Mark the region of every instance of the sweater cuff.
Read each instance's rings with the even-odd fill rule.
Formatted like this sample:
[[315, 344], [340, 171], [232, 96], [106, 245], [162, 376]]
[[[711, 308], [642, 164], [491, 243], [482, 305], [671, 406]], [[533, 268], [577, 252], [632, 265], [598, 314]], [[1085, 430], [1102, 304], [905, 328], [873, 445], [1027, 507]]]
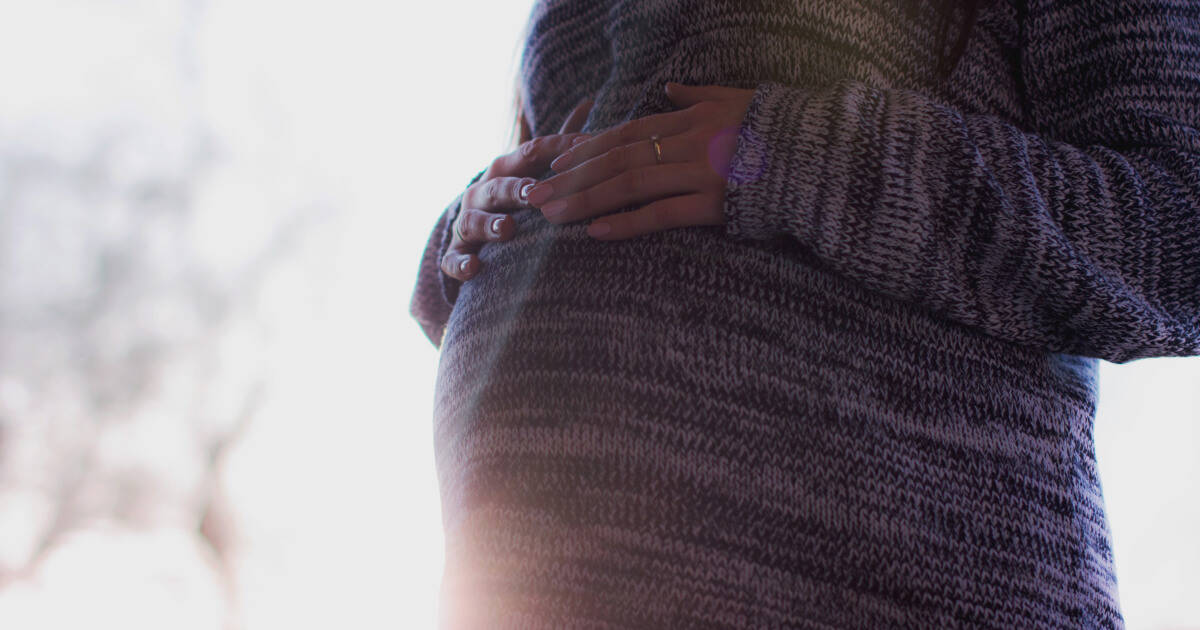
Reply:
[[911, 166], [918, 143], [922, 141], [921, 96], [903, 90], [885, 91], [854, 80], [845, 79], [814, 88], [768, 83], [761, 84], [749, 108], [731, 166], [725, 206], [727, 235], [762, 240], [783, 236], [792, 237], [839, 273], [862, 278], [871, 288], [910, 300], [924, 271], [919, 261], [932, 236], [930, 208], [913, 202]]
[[812, 177], [802, 172], [815, 154], [803, 143], [794, 143], [796, 127], [803, 126], [806, 120], [804, 111], [808, 104], [808, 91], [784, 86], [773, 82], [764, 82], [757, 86], [740, 129], [726, 184], [726, 196], [723, 210], [727, 235], [735, 238], [757, 240], [771, 239], [786, 234], [802, 236], [789, 213], [781, 212], [777, 205], [811, 199]]

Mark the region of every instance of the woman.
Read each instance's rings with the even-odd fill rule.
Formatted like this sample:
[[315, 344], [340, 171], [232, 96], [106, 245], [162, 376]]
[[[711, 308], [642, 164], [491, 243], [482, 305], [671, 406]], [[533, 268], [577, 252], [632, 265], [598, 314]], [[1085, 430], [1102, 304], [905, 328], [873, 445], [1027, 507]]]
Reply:
[[441, 350], [435, 405], [435, 440], [446, 540], [442, 609], [446, 627], [588, 628], [1122, 628], [1092, 433], [1099, 360], [1200, 355], [1200, 9], [1158, 0], [1002, 0], [988, 5], [966, 2], [670, 0], [563, 0], [536, 3], [522, 63], [524, 112], [534, 142], [492, 164], [442, 216], [426, 251], [411, 311]]

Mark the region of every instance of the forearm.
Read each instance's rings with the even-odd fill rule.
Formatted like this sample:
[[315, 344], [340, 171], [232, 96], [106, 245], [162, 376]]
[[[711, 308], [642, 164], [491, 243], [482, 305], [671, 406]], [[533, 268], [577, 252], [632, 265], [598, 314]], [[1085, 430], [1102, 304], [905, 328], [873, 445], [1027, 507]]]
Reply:
[[728, 234], [740, 238], [792, 237], [837, 271], [896, 298], [922, 304], [951, 319], [1012, 342], [1121, 362], [1148, 356], [1188, 356], [1200, 353], [1200, 147], [1196, 130], [1184, 123], [1151, 116], [1138, 120], [1139, 144], [1120, 150], [1098, 145], [1078, 147], [1019, 129], [995, 117], [965, 114], [911, 91], [875, 89], [859, 82], [845, 81], [818, 90], [764, 83], [753, 101], [734, 161], [725, 208]]

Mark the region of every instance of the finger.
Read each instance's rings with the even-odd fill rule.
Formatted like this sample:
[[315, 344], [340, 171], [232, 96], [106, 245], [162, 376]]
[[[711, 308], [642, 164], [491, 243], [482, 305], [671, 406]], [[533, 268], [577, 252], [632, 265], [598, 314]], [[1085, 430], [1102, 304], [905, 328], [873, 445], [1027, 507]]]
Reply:
[[475, 275], [479, 270], [481, 263], [476, 255], [472, 254], [448, 251], [442, 258], [440, 266], [443, 273], [460, 281], [464, 281]]
[[587, 234], [600, 240], [621, 240], [668, 229], [702, 225], [721, 225], [724, 221], [718, 195], [690, 194], [660, 200], [633, 211], [611, 214], [592, 222], [587, 229]]
[[559, 134], [570, 134], [580, 132], [594, 103], [593, 99], [589, 98], [582, 101], [567, 117], [560, 129]]
[[464, 207], [488, 211], [509, 211], [532, 207], [528, 200], [528, 194], [538, 181], [532, 177], [497, 177], [469, 187], [462, 201]]
[[505, 214], [494, 213], [475, 208], [463, 209], [457, 221], [457, 231], [456, 236], [466, 245], [481, 245], [487, 242], [505, 240], [512, 237], [516, 231], [515, 223], [512, 218]]
[[714, 85], [698, 86], [690, 86], [668, 81], [665, 88], [667, 95], [674, 105], [681, 108], [687, 108], [704, 101], [721, 100], [732, 98], [742, 93], [742, 89]]
[[481, 263], [475, 255], [482, 245], [465, 241], [460, 234], [461, 227], [460, 223], [470, 210], [464, 209], [459, 212], [451, 226], [451, 241], [439, 264], [443, 273], [459, 280], [464, 280], [477, 273]]
[[551, 161], [571, 147], [573, 142], [581, 142], [591, 137], [590, 134], [575, 133], [571, 134], [557, 134], [537, 137], [523, 143], [514, 151], [496, 158], [485, 175], [485, 179], [493, 179], [497, 177], [538, 177], [547, 170]]
[[573, 165], [578, 164], [619, 146], [647, 140], [653, 135], [666, 137], [682, 133], [693, 126], [693, 113], [688, 111], [676, 111], [648, 116], [629, 121], [582, 142], [557, 158], [550, 166], [557, 172], [562, 172]]
[[[529, 192], [529, 201], [533, 206], [542, 207], [549, 201], [567, 196], [615, 177], [625, 172], [658, 164], [654, 144], [646, 139], [635, 143], [620, 146], [536, 184]], [[703, 150], [698, 150], [694, 134], [682, 134], [659, 140], [663, 163], [684, 162], [703, 155]]]
[[559, 224], [610, 213], [632, 204], [648, 203], [666, 197], [703, 190], [706, 182], [704, 165], [695, 162], [670, 163], [631, 170], [574, 194], [548, 203], [541, 207], [542, 213], [550, 222]]
[[484, 242], [509, 240], [516, 232], [516, 222], [508, 215], [488, 212], [474, 208], [466, 208], [459, 213], [452, 228], [453, 232], [452, 240], [441, 262], [442, 271], [448, 275], [460, 280], [465, 280], [477, 274], [483, 262], [476, 255]]

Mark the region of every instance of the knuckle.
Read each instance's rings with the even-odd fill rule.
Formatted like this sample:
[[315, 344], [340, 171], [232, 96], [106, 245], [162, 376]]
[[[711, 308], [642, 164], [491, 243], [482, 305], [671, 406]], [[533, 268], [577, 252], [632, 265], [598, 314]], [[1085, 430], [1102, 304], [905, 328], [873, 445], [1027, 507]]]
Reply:
[[579, 137], [576, 135], [564, 134], [556, 136], [553, 148], [555, 152], [560, 155], [569, 151], [574, 146], [573, 142]]
[[493, 236], [493, 232], [491, 230], [491, 222], [494, 217], [499, 215], [493, 213], [481, 212], [477, 225], [477, 227], [480, 241], [492, 240]]
[[466, 225], [463, 229], [463, 233], [467, 238], [469, 243], [477, 243], [486, 239], [486, 233], [483, 228], [489, 213], [481, 210], [475, 210], [469, 217]]
[[468, 214], [464, 215], [460, 229], [464, 242], [464, 248], [476, 239], [476, 235], [475, 226], [477, 222], [477, 212], [473, 210]]
[[498, 190], [500, 179], [494, 179], [488, 181], [484, 186], [483, 191], [484, 201], [488, 208], [492, 206], [497, 202], [499, 192]]
[[471, 233], [469, 229], [470, 223], [469, 219], [475, 211], [471, 209], [464, 209], [460, 214], [457, 220], [457, 224], [454, 229], [455, 235], [459, 237], [460, 241], [465, 241], [469, 240]]
[[449, 253], [442, 257], [440, 266], [443, 273], [449, 276], [457, 278], [457, 269], [455, 263], [456, 257], [452, 257]]
[[520, 149], [520, 153], [522, 160], [528, 162], [532, 160], [537, 154], [541, 144], [541, 138], [535, 138], [522, 143]]
[[642, 180], [642, 174], [640, 170], [635, 170], [626, 172], [620, 176], [620, 187], [623, 192], [630, 195], [635, 195], [641, 190], [640, 183]]
[[[489, 240], [488, 223], [493, 214], [480, 210], [475, 213], [472, 217], [469, 230], [464, 230], [473, 245]], [[472, 246], [470, 251], [475, 251], [477, 247]]]

